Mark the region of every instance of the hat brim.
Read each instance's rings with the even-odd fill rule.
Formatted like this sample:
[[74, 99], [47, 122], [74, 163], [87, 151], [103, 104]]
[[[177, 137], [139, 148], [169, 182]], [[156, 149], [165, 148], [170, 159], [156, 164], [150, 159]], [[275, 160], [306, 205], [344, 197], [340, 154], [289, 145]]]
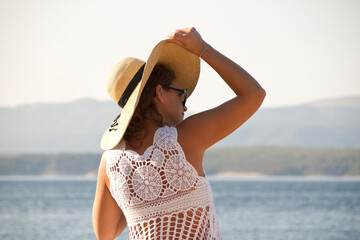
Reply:
[[131, 120], [139, 101], [141, 94], [152, 71], [156, 64], [164, 64], [174, 71], [175, 75], [175, 80], [179, 83], [181, 87], [188, 90], [188, 96], [190, 96], [194, 90], [198, 80], [200, 72], [200, 60], [198, 56], [189, 52], [175, 43], [169, 43], [168, 40], [163, 40], [154, 47], [146, 63], [142, 78], [125, 105], [121, 112], [120, 116], [117, 120], [118, 125], [116, 126], [116, 130], [110, 130], [114, 128], [109, 127], [102, 137], [101, 144], [101, 148], [105, 150], [114, 149], [120, 142]]

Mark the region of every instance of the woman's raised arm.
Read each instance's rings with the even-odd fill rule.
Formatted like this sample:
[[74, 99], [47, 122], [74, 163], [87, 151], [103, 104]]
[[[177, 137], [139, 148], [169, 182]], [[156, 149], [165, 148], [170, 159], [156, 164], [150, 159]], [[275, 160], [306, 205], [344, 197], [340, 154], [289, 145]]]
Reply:
[[231, 133], [239, 127], [254, 114], [261, 105], [266, 94], [264, 90], [254, 78], [238, 65], [217, 51], [205, 42], [194, 28], [187, 28], [185, 29], [177, 30], [173, 33], [169, 35], [171, 41], [198, 55], [202, 54], [202, 59], [208, 63], [221, 77], [234, 92], [237, 96], [232, 99], [213, 109], [191, 116], [178, 125], [179, 139], [184, 149], [197, 149], [201, 155], [205, 150]]

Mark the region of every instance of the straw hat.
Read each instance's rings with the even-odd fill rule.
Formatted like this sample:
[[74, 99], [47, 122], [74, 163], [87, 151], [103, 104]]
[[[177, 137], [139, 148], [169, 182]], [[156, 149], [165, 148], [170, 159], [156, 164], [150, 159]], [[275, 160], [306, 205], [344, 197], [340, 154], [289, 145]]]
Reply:
[[188, 51], [174, 43], [170, 43], [165, 39], [155, 46], [146, 62], [135, 58], [126, 58], [114, 66], [109, 75], [107, 82], [107, 87], [108, 93], [113, 101], [123, 108], [120, 115], [114, 121], [104, 134], [101, 141], [101, 148], [107, 150], [115, 148], [121, 140], [129, 124], [137, 106], [142, 92], [149, 77], [153, 69], [156, 64], [164, 64], [174, 71], [176, 80], [183, 89], [188, 89], [188, 97], [192, 93], [198, 81], [200, 70], [200, 60], [198, 56]]

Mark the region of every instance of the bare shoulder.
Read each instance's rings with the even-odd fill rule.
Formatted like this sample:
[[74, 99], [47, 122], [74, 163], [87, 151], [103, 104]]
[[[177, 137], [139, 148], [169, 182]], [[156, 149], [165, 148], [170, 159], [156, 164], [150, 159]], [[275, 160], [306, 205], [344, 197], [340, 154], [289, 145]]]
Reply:
[[178, 141], [182, 148], [184, 152], [187, 161], [195, 168], [198, 173], [199, 176], [204, 176], [202, 163], [203, 161], [203, 155], [204, 153], [201, 148], [199, 148], [193, 145], [191, 141], [189, 141], [189, 137], [191, 136], [188, 131], [189, 130], [186, 126], [186, 122], [184, 120], [184, 122], [176, 127], [178, 132]]
[[[242, 96], [238, 96], [213, 109], [196, 114], [186, 119], [177, 126], [179, 143], [181, 144], [188, 159], [193, 165], [202, 165], [202, 156], [207, 149], [230, 134], [238, 128], [254, 114], [261, 104], [265, 94], [260, 90], [258, 94], [252, 97]], [[199, 167], [196, 169], [203, 169]]]
[[264, 96], [261, 91], [259, 94], [251, 97], [243, 96], [238, 96], [228, 101], [217, 107], [194, 115], [186, 119], [180, 124], [178, 126], [179, 131], [186, 140], [184, 144], [189, 144], [192, 146], [196, 146], [203, 152], [217, 142], [221, 140], [237, 129], [251, 117], [261, 105]]

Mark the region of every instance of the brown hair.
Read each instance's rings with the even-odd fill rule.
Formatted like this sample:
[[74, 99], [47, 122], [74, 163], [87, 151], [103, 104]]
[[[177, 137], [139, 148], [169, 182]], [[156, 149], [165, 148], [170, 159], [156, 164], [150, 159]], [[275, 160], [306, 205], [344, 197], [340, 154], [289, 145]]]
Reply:
[[144, 121], [147, 117], [149, 111], [153, 111], [158, 117], [159, 125], [160, 127], [162, 124], [162, 116], [158, 112], [155, 107], [153, 100], [156, 95], [156, 88], [159, 84], [163, 87], [167, 87], [174, 81], [175, 77], [175, 73], [169, 68], [163, 64], [157, 64], [154, 68], [150, 75], [148, 80], [143, 90], [137, 107], [126, 131], [124, 135], [124, 139], [133, 147], [130, 142], [132, 140], [130, 139], [139, 140], [143, 138], [148, 134], [147, 130], [144, 124]]

